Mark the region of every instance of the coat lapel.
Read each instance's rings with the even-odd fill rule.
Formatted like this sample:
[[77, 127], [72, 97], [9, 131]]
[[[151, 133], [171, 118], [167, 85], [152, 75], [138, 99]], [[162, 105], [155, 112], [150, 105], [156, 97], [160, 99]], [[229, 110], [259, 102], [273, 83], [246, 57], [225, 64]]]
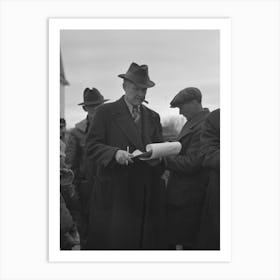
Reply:
[[149, 113], [146, 107], [145, 106], [141, 106], [141, 110], [142, 126], [142, 138], [145, 145], [152, 143], [152, 139], [151, 138], [153, 131], [153, 124]]
[[89, 120], [85, 119], [81, 121], [75, 125], [76, 128], [84, 134], [87, 132], [88, 126], [88, 121]]
[[122, 96], [122, 98], [117, 101], [116, 104], [116, 110], [114, 113], [114, 118], [116, 122], [116, 123], [123, 133], [124, 133], [131, 143], [131, 144], [142, 151], [145, 151], [143, 142], [142, 141], [141, 136], [138, 131], [133, 120], [128, 108], [124, 101]]
[[195, 115], [193, 118], [186, 122], [186, 123], [183, 127], [177, 138], [177, 140], [179, 140], [186, 136], [187, 134], [191, 133], [196, 126], [206, 118], [209, 113], [209, 111], [206, 107], [203, 111]]

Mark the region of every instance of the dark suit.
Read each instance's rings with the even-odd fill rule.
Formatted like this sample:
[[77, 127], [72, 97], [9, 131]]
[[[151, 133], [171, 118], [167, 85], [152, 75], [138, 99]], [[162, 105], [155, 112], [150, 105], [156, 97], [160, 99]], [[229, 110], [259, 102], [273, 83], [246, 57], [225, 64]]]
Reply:
[[[75, 212], [80, 238], [81, 248], [84, 248], [86, 241], [88, 230], [89, 208], [88, 210], [89, 198], [91, 193], [95, 175], [94, 169], [94, 165], [89, 162], [86, 157], [85, 150], [85, 142], [88, 129], [89, 125], [89, 119], [87, 118], [76, 124], [74, 128], [70, 131], [68, 139], [66, 145], [66, 158], [65, 162], [73, 171], [75, 175], [73, 184], [77, 187], [76, 188], [79, 199], [79, 210]], [[88, 168], [91, 168], [91, 174], [87, 173]]]
[[178, 156], [168, 157], [166, 159], [167, 169], [171, 170], [167, 188], [167, 200], [168, 242], [171, 249], [177, 244], [183, 245], [185, 249], [196, 249], [198, 233], [200, 222], [200, 218], [207, 176], [206, 171], [201, 167], [202, 161], [199, 155], [200, 149], [200, 139], [201, 127], [209, 112], [208, 108], [203, 111], [195, 115], [185, 124], [180, 133], [177, 140], [181, 142], [182, 146], [181, 152]]
[[201, 154], [203, 158], [203, 165], [209, 169], [209, 181], [206, 190], [206, 196], [203, 209], [199, 243], [200, 249], [209, 250], [220, 250], [220, 109], [217, 109], [210, 114], [203, 125], [201, 136]]
[[144, 151], [147, 144], [157, 142], [162, 142], [162, 132], [159, 115], [141, 104], [141, 135], [135, 124], [123, 97], [115, 102], [105, 104], [98, 109], [93, 122], [90, 128], [87, 140], [87, 156], [97, 164], [97, 175], [91, 199], [90, 224], [87, 249], [163, 249], [163, 208], [164, 186], [160, 177], [163, 170], [160, 165], [153, 167], [146, 162], [138, 160], [128, 166], [120, 165], [115, 161], [115, 155], [118, 149], [125, 150], [129, 147], [130, 153], [137, 149]]

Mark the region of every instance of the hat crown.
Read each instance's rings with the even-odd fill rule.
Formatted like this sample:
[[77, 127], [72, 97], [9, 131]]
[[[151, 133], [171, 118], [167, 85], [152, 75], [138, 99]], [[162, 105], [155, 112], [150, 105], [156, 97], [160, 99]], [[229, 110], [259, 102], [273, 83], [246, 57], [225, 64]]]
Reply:
[[134, 62], [130, 64], [130, 66], [126, 73], [127, 74], [120, 74], [119, 77], [129, 80], [137, 85], [137, 86], [145, 88], [152, 87], [155, 85], [154, 82], [151, 81], [149, 77], [148, 70], [148, 66], [144, 64], [145, 65], [139, 65]]
[[84, 102], [79, 104], [80, 105], [86, 106], [102, 104], [103, 103], [106, 101], [103, 96], [97, 89], [93, 87], [94, 88], [86, 88], [83, 93], [83, 96]]
[[133, 74], [131, 75], [139, 76], [144, 78], [149, 79], [148, 72], [148, 66], [146, 65], [140, 65], [140, 66], [133, 62], [130, 66], [126, 73], [126, 75]]
[[170, 103], [170, 107], [174, 108], [186, 103], [187, 103], [193, 100], [197, 100], [197, 101], [201, 102], [202, 98], [202, 96], [201, 91], [197, 88], [193, 87], [189, 87], [180, 91], [173, 99]]

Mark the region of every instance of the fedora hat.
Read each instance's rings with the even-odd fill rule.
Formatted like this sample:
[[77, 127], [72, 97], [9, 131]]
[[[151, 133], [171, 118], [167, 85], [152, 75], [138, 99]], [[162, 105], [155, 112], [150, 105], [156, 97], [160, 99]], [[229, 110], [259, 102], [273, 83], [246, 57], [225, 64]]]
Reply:
[[118, 75], [118, 77], [129, 80], [138, 86], [142, 88], [149, 88], [155, 86], [155, 83], [150, 80], [148, 73], [148, 67], [147, 65], [143, 65], [139, 66], [139, 65], [133, 62], [130, 66], [126, 73]]
[[89, 89], [90, 88], [86, 88], [83, 93], [84, 101], [84, 102], [78, 104], [78, 105], [89, 106], [98, 105], [102, 104], [110, 99], [104, 99], [103, 95], [95, 88]]

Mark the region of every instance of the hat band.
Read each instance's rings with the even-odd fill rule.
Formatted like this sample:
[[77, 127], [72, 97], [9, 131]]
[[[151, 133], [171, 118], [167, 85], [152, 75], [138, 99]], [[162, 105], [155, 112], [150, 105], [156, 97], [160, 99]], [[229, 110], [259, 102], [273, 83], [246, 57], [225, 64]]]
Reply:
[[97, 105], [102, 104], [109, 100], [110, 99], [104, 99], [100, 100], [97, 100], [93, 101], [95, 100], [90, 101], [88, 100], [78, 104], [79, 105], [87, 106], [88, 105]]
[[125, 74], [124, 77], [125, 78], [132, 81], [132, 82], [136, 82], [134, 83], [144, 85], [149, 84], [149, 85], [153, 83], [148, 79], [150, 78], [141, 77], [130, 74]]

